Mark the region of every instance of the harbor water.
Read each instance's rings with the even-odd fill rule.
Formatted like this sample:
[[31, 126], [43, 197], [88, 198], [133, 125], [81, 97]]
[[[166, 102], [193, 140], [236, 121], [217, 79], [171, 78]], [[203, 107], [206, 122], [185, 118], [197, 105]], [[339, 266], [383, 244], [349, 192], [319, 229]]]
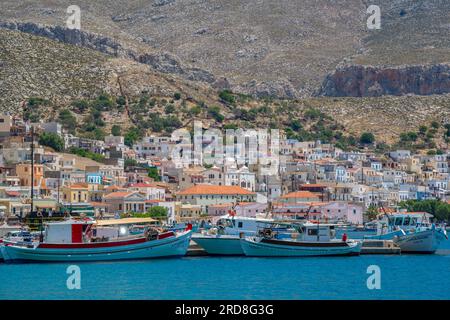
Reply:
[[[364, 255], [351, 257], [265, 258], [235, 257], [187, 257], [167, 259], [144, 260], [113, 262], [79, 263], [81, 289], [69, 289], [67, 285], [69, 263], [42, 263], [8, 264], [0, 263], [0, 299], [196, 299], [390, 299], [450, 299], [450, 241], [446, 241], [434, 255]], [[369, 276], [368, 266], [379, 266], [381, 289], [369, 289], [367, 284]]]

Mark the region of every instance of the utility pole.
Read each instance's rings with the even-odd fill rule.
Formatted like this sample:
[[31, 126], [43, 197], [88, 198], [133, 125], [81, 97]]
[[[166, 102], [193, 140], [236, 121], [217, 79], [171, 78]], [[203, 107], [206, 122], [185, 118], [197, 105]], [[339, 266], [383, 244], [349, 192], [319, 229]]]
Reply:
[[34, 128], [35, 127], [31, 126], [31, 212], [33, 212], [34, 208]]
[[60, 178], [61, 172], [60, 169], [58, 173], [57, 186], [57, 201], [59, 207], [60, 199]]

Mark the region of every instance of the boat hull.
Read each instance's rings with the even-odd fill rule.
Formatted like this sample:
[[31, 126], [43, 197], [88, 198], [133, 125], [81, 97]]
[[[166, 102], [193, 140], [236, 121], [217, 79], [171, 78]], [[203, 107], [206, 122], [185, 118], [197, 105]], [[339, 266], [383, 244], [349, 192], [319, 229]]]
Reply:
[[434, 229], [429, 230], [421, 231], [410, 233], [400, 236], [394, 238], [394, 243], [398, 245], [401, 249], [401, 252], [414, 253], [434, 253], [437, 249], [442, 241], [444, 241], [446, 238], [444, 233], [438, 230]]
[[244, 255], [244, 251], [242, 249], [239, 236], [223, 235], [217, 236], [213, 236], [195, 235], [191, 238], [195, 242], [206, 251], [209, 255]]
[[186, 254], [191, 236], [191, 231], [187, 231], [173, 237], [137, 243], [127, 244], [118, 246], [88, 247], [75, 248], [39, 247], [34, 248], [12, 245], [3, 246], [0, 248], [5, 262], [35, 261], [48, 262], [103, 261], [119, 260], [142, 259], [177, 256], [182, 256]]
[[329, 256], [352, 255], [359, 255], [361, 248], [361, 242], [352, 242], [342, 243], [339, 245], [328, 245], [325, 243], [298, 242], [294, 245], [287, 243], [283, 245], [283, 241], [259, 241], [254, 238], [241, 239], [241, 246], [246, 256], [283, 257], [293, 257], [316, 256]]

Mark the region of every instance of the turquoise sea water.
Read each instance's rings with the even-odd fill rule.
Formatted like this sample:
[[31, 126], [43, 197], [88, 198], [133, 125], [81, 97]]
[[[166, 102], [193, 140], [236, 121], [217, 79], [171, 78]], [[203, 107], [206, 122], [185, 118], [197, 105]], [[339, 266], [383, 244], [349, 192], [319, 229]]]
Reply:
[[[0, 264], [0, 299], [378, 299], [450, 299], [450, 241], [447, 241], [435, 255], [365, 255], [353, 257], [279, 258], [217, 257], [186, 257], [180, 258], [116, 262], [82, 263], [77, 264], [81, 271], [81, 290], [69, 290], [66, 285], [67, 277], [66, 270], [69, 264]], [[369, 276], [366, 269], [371, 265], [378, 265], [381, 271], [381, 290], [369, 290], [366, 283]]]

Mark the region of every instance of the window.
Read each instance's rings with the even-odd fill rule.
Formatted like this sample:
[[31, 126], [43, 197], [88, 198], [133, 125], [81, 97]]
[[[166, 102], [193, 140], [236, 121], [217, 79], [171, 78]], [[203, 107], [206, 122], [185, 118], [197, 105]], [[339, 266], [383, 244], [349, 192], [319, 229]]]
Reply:
[[398, 217], [395, 219], [395, 223], [393, 223], [397, 226], [402, 225], [403, 219], [402, 217]]
[[238, 222], [238, 228], [242, 228], [243, 227], [243, 223], [242, 222]]
[[307, 234], [311, 236], [316, 236], [318, 234], [318, 230], [316, 229], [308, 229], [307, 232], [308, 230]]
[[408, 226], [409, 225], [411, 220], [410, 217], [405, 217], [403, 223], [403, 225]]

